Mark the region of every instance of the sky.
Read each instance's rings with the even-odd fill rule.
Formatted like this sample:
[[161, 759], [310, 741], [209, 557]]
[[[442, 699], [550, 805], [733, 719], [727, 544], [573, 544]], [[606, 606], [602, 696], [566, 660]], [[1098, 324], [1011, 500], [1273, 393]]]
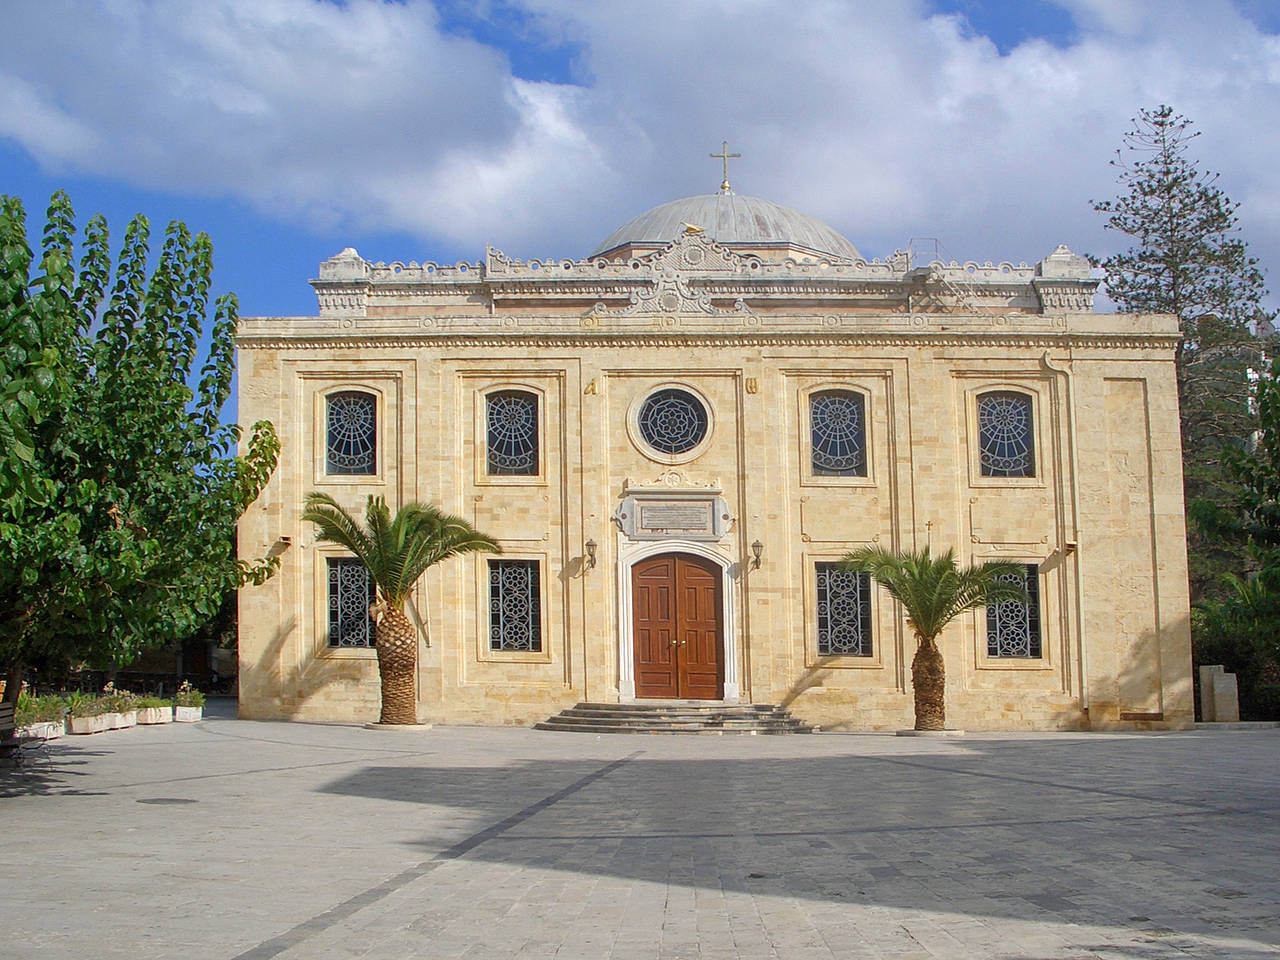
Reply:
[[1035, 262], [1060, 243], [1100, 256], [1128, 243], [1106, 232], [1089, 201], [1116, 195], [1114, 154], [1138, 109], [1168, 103], [1197, 124], [1193, 155], [1240, 207], [1241, 229], [1276, 289], [1280, 285], [1280, 3], [1276, 0], [471, 0], [6, 0], [6, 56], [0, 64], [0, 192], [21, 196], [37, 228], [52, 190], [67, 189], [81, 221], [104, 212], [117, 239], [134, 212], [147, 214], [157, 232], [174, 217], [211, 234], [217, 290], [237, 292], [243, 315], [314, 315], [317, 264], [351, 245], [369, 260], [475, 261], [490, 244], [515, 257], [582, 257], [621, 223], [666, 200], [717, 190], [722, 165], [708, 156], [729, 141], [733, 189], [802, 210], [839, 229], [868, 257], [886, 257], [912, 240], [961, 260]]

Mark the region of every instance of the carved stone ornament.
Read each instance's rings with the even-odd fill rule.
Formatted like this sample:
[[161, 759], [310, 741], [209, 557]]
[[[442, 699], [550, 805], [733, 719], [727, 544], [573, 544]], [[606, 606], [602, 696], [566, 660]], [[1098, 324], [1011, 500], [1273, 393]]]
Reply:
[[709, 482], [701, 482], [690, 479], [688, 475], [677, 469], [672, 468], [664, 471], [652, 480], [645, 482], [637, 482], [628, 477], [624, 479], [623, 488], [625, 493], [651, 492], [674, 489], [694, 490], [718, 494], [722, 491], [719, 479]]
[[645, 484], [635, 484], [629, 479], [624, 482], [625, 496], [612, 517], [620, 530], [630, 539], [640, 541], [675, 539], [702, 541], [719, 541], [732, 526], [733, 519], [721, 494], [719, 481], [703, 484], [693, 482], [680, 471], [671, 469]]

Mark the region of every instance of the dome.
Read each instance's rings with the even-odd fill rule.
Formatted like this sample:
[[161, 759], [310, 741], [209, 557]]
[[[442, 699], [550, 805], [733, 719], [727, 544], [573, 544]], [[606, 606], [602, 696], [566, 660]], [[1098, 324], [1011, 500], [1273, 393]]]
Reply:
[[795, 245], [840, 259], [861, 259], [861, 255], [849, 240], [821, 221], [795, 210], [763, 199], [723, 192], [715, 194], [689, 197], [661, 204], [636, 217], [616, 230], [595, 249], [591, 256], [602, 254], [627, 244], [656, 244], [674, 241], [684, 232], [686, 223], [702, 227], [708, 237], [720, 243], [759, 246], [780, 244]]

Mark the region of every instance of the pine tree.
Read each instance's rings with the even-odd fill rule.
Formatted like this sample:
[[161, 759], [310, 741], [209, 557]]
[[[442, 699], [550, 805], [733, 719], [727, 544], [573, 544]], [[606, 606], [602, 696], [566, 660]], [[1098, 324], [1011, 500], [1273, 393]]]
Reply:
[[[1189, 145], [1198, 135], [1189, 120], [1164, 104], [1153, 110], [1141, 110], [1114, 161], [1122, 193], [1115, 200], [1093, 201], [1094, 209], [1109, 216], [1105, 227], [1133, 238], [1133, 246], [1100, 261], [1109, 295], [1122, 312], [1171, 313], [1180, 319], [1181, 339], [1176, 356], [1183, 451], [1184, 485], [1187, 504], [1230, 501], [1235, 483], [1225, 468], [1224, 453], [1246, 441], [1254, 428], [1249, 401], [1249, 368], [1261, 366], [1262, 342], [1254, 332], [1257, 324], [1268, 319], [1261, 303], [1267, 293], [1262, 273], [1239, 233], [1238, 206], [1217, 186], [1218, 174], [1203, 172], [1189, 155]], [[1227, 570], [1240, 568], [1244, 561], [1238, 549], [1213, 538], [1193, 524], [1189, 531], [1192, 598], [1200, 598]]]

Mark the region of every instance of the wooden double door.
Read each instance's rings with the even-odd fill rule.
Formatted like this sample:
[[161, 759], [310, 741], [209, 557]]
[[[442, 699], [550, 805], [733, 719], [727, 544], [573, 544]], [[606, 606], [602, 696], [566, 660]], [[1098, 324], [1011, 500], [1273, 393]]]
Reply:
[[632, 567], [635, 696], [639, 698], [723, 700], [724, 670], [721, 569], [715, 562], [689, 554], [669, 553], [641, 560]]

